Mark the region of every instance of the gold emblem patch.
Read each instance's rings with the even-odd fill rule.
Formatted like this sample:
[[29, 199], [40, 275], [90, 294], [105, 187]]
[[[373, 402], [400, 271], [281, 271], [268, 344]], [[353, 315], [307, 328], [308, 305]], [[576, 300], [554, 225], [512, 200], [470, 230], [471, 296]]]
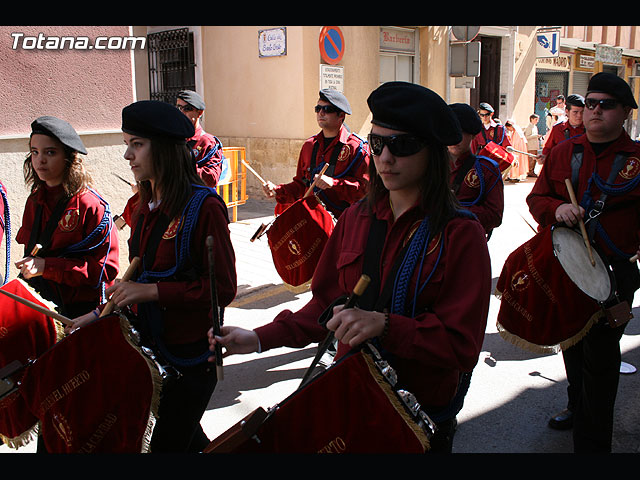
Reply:
[[70, 232], [74, 230], [78, 226], [80, 213], [78, 209], [71, 209], [65, 211], [63, 215], [58, 224], [61, 230], [65, 232]]
[[351, 151], [349, 145], [344, 145], [342, 148], [340, 153], [337, 159], [337, 161], [343, 161], [347, 160], [350, 156]]
[[476, 188], [479, 187], [480, 183], [479, 178], [475, 169], [476, 168], [473, 168], [469, 170], [469, 171], [466, 175], [464, 181], [464, 183], [468, 186], [472, 188]]
[[629, 157], [626, 163], [619, 173], [620, 176], [627, 180], [634, 178], [640, 173], [640, 160], [636, 157]]
[[164, 233], [162, 239], [167, 240], [174, 238], [177, 234], [180, 228], [181, 224], [181, 219], [177, 218], [171, 222]]

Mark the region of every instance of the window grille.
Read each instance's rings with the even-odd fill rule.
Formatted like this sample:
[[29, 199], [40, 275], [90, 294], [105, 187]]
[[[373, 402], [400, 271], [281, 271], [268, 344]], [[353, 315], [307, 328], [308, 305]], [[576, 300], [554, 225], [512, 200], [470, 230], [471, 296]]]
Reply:
[[195, 69], [193, 33], [187, 28], [171, 30], [148, 34], [149, 81], [150, 85], [150, 99], [164, 101], [171, 104], [175, 104], [177, 93], [182, 90], [195, 90]]

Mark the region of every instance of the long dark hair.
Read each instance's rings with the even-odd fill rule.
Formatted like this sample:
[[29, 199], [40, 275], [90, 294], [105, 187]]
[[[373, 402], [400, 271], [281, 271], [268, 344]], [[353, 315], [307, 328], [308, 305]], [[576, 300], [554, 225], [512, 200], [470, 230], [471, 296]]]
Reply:
[[[449, 220], [454, 217], [460, 208], [460, 204], [450, 187], [451, 166], [450, 157], [447, 146], [428, 144], [426, 148], [428, 168], [420, 184], [420, 207], [429, 216], [430, 226], [432, 233], [440, 232]], [[388, 192], [377, 172], [373, 159], [369, 165], [370, 184], [368, 194], [368, 204], [371, 209], [382, 196]]]
[[[180, 215], [192, 194], [192, 184], [203, 185], [205, 184], [197, 173], [193, 156], [190, 150], [185, 143], [178, 143], [160, 138], [151, 138], [151, 151], [156, 188], [162, 193], [162, 208], [169, 218], [174, 218]], [[140, 206], [149, 202], [152, 194], [150, 181], [143, 181], [139, 183]]]

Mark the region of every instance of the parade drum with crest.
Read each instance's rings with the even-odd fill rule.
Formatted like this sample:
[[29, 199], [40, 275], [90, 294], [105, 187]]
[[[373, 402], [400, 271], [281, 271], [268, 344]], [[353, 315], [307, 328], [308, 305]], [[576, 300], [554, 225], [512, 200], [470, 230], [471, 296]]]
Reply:
[[489, 141], [477, 154], [479, 156], [484, 156], [495, 160], [498, 164], [500, 171], [502, 172], [512, 165], [514, 159], [514, 155], [506, 150], [505, 148], [493, 141]]
[[267, 231], [268, 241], [276, 270], [284, 282], [290, 286], [297, 287], [310, 282], [325, 245], [334, 228], [333, 218], [314, 195], [310, 195], [295, 202], [277, 217]]
[[435, 430], [434, 424], [422, 410], [411, 393], [397, 389], [394, 371], [379, 355], [373, 347], [366, 345], [362, 350], [352, 352], [312, 379], [282, 402], [267, 412], [259, 409], [216, 439], [205, 449], [204, 453], [423, 453], [430, 449], [430, 441]]
[[41, 424], [41, 432], [46, 450], [50, 453], [139, 453], [148, 451], [149, 442], [154, 427], [162, 380], [154, 362], [142, 352], [126, 317], [122, 313], [107, 315], [74, 331], [29, 365], [20, 386], [20, 393]]
[[518, 346], [537, 352], [555, 352], [566, 349], [581, 339], [587, 332], [593, 323], [605, 315], [602, 305], [611, 297], [614, 290], [612, 274], [596, 251], [592, 250], [596, 265], [592, 266], [582, 235], [574, 230], [560, 225], [553, 225], [545, 228], [510, 254], [506, 261], [496, 286], [496, 294], [502, 297], [497, 319], [497, 327], [502, 337]]
[[[5, 369], [14, 363], [23, 366], [49, 349], [64, 335], [63, 326], [51, 318], [5, 295], [0, 295], [0, 369]], [[33, 414], [15, 386], [23, 379], [24, 369], [19, 368], [6, 377], [0, 379], [4, 385], [13, 388], [2, 389], [3, 393], [0, 397], [0, 436], [7, 445], [16, 448], [28, 443], [37, 435], [38, 418]], [[0, 287], [5, 291], [13, 294], [52, 311], [55, 306], [42, 298], [22, 280], [15, 279]]]

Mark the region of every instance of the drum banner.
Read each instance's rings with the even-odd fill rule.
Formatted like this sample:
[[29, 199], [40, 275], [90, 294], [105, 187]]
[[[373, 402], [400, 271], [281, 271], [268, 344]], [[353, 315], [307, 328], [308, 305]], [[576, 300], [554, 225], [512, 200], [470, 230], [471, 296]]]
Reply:
[[113, 314], [101, 318], [71, 333], [28, 367], [20, 391], [31, 409], [39, 418], [45, 447], [49, 453], [134, 453], [147, 452], [155, 421], [161, 387], [161, 378], [153, 364], [135, 345], [127, 319], [122, 315]]
[[298, 287], [310, 282], [325, 245], [334, 227], [333, 218], [313, 194], [294, 203], [277, 217], [267, 232], [268, 241], [275, 267], [279, 275], [286, 284], [293, 287]]
[[497, 162], [500, 170], [502, 172], [508, 168], [513, 163], [514, 159], [514, 155], [509, 152], [504, 148], [500, 145], [490, 140], [476, 155], [489, 157]]
[[[0, 295], [0, 368], [16, 360], [25, 365], [46, 351], [64, 336], [63, 326], [55, 320], [5, 295]], [[0, 400], [0, 437], [5, 444], [12, 448], [19, 448], [36, 438], [38, 430], [38, 418], [30, 412], [26, 403], [17, 390]], [[55, 306], [42, 298], [30, 287], [20, 279], [14, 279], [0, 288], [48, 309], [55, 310]], [[10, 379], [16, 384], [23, 379], [24, 369]]]
[[497, 283], [494, 294], [501, 299], [497, 320], [497, 327], [500, 334], [504, 339], [517, 346], [538, 353], [554, 353], [570, 347], [584, 337], [592, 325], [604, 315], [604, 311], [597, 302], [578, 289], [564, 271], [553, 251], [551, 227], [546, 227], [510, 254], [506, 260]]
[[389, 384], [380, 373], [370, 355], [357, 352], [342, 359], [333, 366], [320, 374], [269, 412], [267, 418], [252, 437], [236, 449], [233, 453], [423, 453], [430, 448], [428, 436], [410, 416]]

